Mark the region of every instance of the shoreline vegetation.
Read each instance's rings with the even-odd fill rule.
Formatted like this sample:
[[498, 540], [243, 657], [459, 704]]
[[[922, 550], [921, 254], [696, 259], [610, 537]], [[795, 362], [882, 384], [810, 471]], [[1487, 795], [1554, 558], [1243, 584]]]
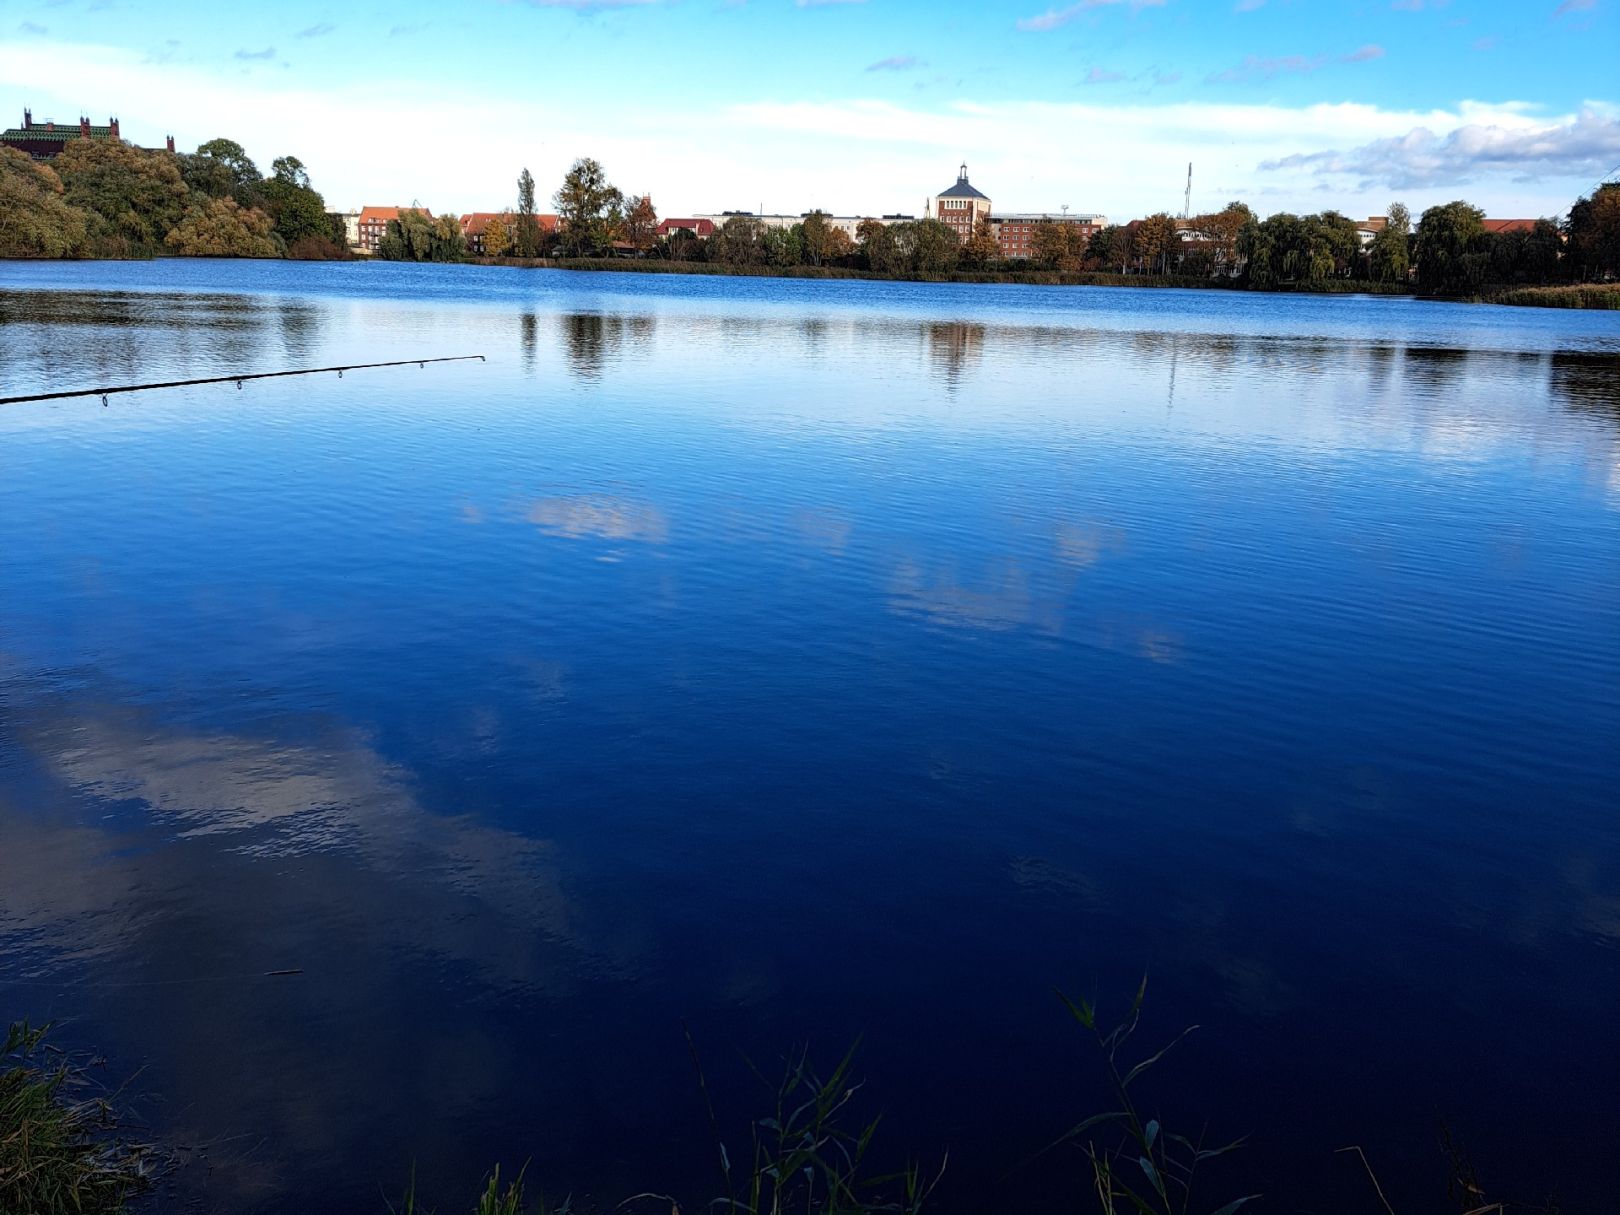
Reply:
[[[706, 1120], [715, 1195], [706, 1201], [644, 1191], [604, 1204], [590, 1197], [551, 1202], [528, 1182], [532, 1159], [503, 1177], [500, 1162], [485, 1175], [470, 1204], [442, 1208], [482, 1215], [595, 1215], [606, 1211], [668, 1215], [707, 1210], [722, 1215], [776, 1215], [791, 1210], [813, 1215], [922, 1215], [938, 1191], [949, 1197], [949, 1149], [925, 1159], [889, 1160], [873, 1147], [883, 1116], [865, 1114], [864, 1084], [854, 1072], [858, 1040], [828, 1074], [818, 1071], [804, 1047], [791, 1052], [773, 1077], [748, 1063], [762, 1087], [765, 1113], [740, 1126], [716, 1110], [696, 1044], [686, 1033], [696, 1096]], [[1149, 1047], [1135, 1045], [1147, 988], [1145, 976], [1119, 1023], [1107, 1029], [1094, 1002], [1055, 993], [1099, 1060], [1105, 1111], [1084, 1118], [1010, 1168], [1066, 1157], [1076, 1192], [1094, 1199], [1099, 1215], [1236, 1215], [1265, 1195], [1242, 1192], [1240, 1151], [1249, 1139], [1210, 1140], [1208, 1122], [1190, 1137], [1161, 1122], [1160, 1103], [1140, 1095], [1145, 1075], [1199, 1029], [1195, 1025]], [[0, 1212], [41, 1215], [129, 1215], [146, 1208], [157, 1179], [174, 1174], [173, 1156], [152, 1145], [133, 1142], [120, 1126], [116, 1103], [91, 1078], [87, 1057], [67, 1054], [46, 1041], [51, 1028], [12, 1024], [0, 1055]], [[1469, 1157], [1442, 1123], [1438, 1138], [1449, 1190], [1463, 1215], [1557, 1215], [1557, 1203], [1489, 1201]], [[1347, 1157], [1338, 1184], [1361, 1186], [1368, 1215], [1398, 1215], [1363, 1148], [1324, 1146], [1319, 1167], [1325, 1174], [1339, 1156]], [[413, 1166], [398, 1203], [381, 1199], [390, 1215], [430, 1215], [436, 1209], [419, 1193]]]
[[1307, 283], [1276, 283], [1260, 289], [1235, 279], [1222, 280], [1186, 275], [1144, 275], [1091, 271], [961, 269], [935, 273], [915, 272], [885, 273], [856, 268], [825, 266], [730, 265], [704, 262], [611, 258], [501, 257], [468, 257], [469, 264], [528, 269], [557, 269], [581, 272], [620, 272], [731, 277], [764, 277], [815, 280], [1182, 289], [1228, 291], [1263, 294], [1354, 295], [1431, 298], [1447, 302], [1471, 302], [1530, 307], [1620, 310], [1620, 282], [1529, 286], [1487, 286], [1475, 295], [1423, 295], [1411, 284], [1349, 279]]
[[[1239, 200], [1211, 213], [1176, 218], [1164, 212], [1101, 228], [1052, 217], [1031, 225], [1026, 257], [1008, 258], [988, 216], [963, 235], [936, 217], [836, 220], [817, 210], [791, 221], [732, 211], [714, 219], [660, 220], [650, 195], [626, 195], [611, 183], [599, 161], [576, 159], [552, 198], [555, 214], [538, 213], [536, 182], [526, 167], [518, 177], [515, 204], [505, 211], [456, 217], [417, 204], [395, 209], [372, 253], [387, 261], [543, 266], [592, 271], [1078, 286], [1156, 286], [1291, 293], [1405, 295], [1547, 307], [1620, 309], [1620, 181], [1600, 184], [1559, 219], [1487, 221], [1482, 210], [1462, 200], [1430, 207], [1415, 219], [1400, 202], [1362, 225], [1336, 211], [1260, 216]], [[0, 257], [65, 259], [175, 256], [349, 260], [360, 237], [351, 217], [330, 212], [297, 156], [279, 156], [265, 176], [238, 143], [218, 137], [188, 153], [143, 149], [115, 140], [73, 139], [49, 161], [35, 161], [15, 148], [0, 148]]]

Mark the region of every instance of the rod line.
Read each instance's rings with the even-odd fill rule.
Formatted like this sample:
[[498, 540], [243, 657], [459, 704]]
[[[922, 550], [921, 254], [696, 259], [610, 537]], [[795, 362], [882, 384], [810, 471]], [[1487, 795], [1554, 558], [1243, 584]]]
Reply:
[[91, 396], [106, 397], [113, 394], [219, 383], [240, 383], [249, 380], [349, 371], [353, 370], [379, 368], [470, 360], [486, 361], [484, 355], [468, 355], [410, 359], [307, 369], [301, 369], [217, 376], [194, 379], [92, 388], [27, 395], [0, 397], [0, 405], [4, 405]]

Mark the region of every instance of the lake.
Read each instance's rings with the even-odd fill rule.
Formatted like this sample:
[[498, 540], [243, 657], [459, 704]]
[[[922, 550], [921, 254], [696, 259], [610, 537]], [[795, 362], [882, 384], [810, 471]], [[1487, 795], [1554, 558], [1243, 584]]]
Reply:
[[603, 1208], [652, 1189], [695, 1209], [724, 1191], [687, 1031], [734, 1159], [774, 1100], [748, 1066], [772, 1073], [800, 1045], [830, 1070], [852, 1042], [883, 1165], [949, 1158], [937, 1210], [1089, 1209], [1087, 1166], [1074, 1148], [1040, 1149], [1110, 1101], [1091, 1045], [1053, 992], [1096, 998], [1112, 1022], [1149, 973], [1139, 1053], [1200, 1025], [1143, 1080], [1142, 1101], [1173, 1130], [1248, 1143], [1207, 1167], [1204, 1208], [1259, 1190], [1268, 1210], [1374, 1211], [1376, 1199], [1348, 1144], [1362, 1145], [1399, 1211], [1445, 1206], [1444, 1125], [1475, 1161], [1488, 1196], [1600, 1210], [1620, 1177], [1620, 316], [1389, 299], [568, 273], [465, 267], [168, 262], [0, 265], [0, 394], [476, 353], [486, 359], [0, 407], [0, 1014], [62, 1021], [58, 1044], [100, 1051], [150, 1131], [186, 1160], [165, 1191], [206, 1211], [380, 1212], [410, 1177], [439, 1210], [466, 1209], [491, 1164]]

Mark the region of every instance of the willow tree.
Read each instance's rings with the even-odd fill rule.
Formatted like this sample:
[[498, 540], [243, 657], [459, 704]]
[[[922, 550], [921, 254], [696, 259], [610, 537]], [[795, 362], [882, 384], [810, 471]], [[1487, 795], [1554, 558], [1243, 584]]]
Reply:
[[271, 258], [281, 256], [282, 248], [273, 237], [274, 220], [259, 209], [241, 207], [232, 197], [204, 199], [190, 208], [180, 222], [166, 235], [165, 244], [177, 253], [188, 256]]
[[86, 218], [83, 212], [69, 206], [63, 197], [63, 185], [55, 172], [47, 165], [35, 162], [25, 153], [9, 147], [0, 147], [0, 257], [62, 257], [76, 255], [82, 251], [86, 237]]

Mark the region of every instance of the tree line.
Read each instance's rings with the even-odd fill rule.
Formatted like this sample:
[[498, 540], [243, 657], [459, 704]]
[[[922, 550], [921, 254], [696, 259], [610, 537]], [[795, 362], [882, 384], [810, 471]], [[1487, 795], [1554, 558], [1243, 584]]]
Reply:
[[[1435, 295], [1474, 295], [1489, 287], [1603, 281], [1620, 276], [1620, 183], [1605, 183], [1577, 201], [1563, 219], [1540, 218], [1528, 230], [1488, 231], [1482, 210], [1462, 200], [1429, 208], [1414, 222], [1398, 202], [1366, 246], [1356, 222], [1333, 210], [1307, 215], [1280, 213], [1261, 219], [1241, 201], [1182, 222], [1165, 213], [1097, 229], [1053, 220], [1034, 224], [1029, 259], [1004, 260], [992, 227], [983, 221], [964, 241], [939, 220], [862, 221], [853, 236], [819, 210], [784, 228], [747, 214], [728, 215], [707, 240], [681, 228], [662, 236], [651, 197], [627, 194], [612, 184], [600, 162], [587, 157], [575, 161], [552, 197], [556, 222], [538, 215], [535, 179], [526, 167], [518, 178], [515, 205], [485, 227], [481, 251], [488, 257], [653, 257], [745, 267], [840, 267], [889, 275], [939, 276], [958, 270], [1088, 272], [1204, 279], [1259, 289], [1325, 289], [1336, 283], [1410, 284]], [[219, 137], [186, 154], [140, 149], [118, 140], [71, 140], [49, 164], [0, 147], [0, 256], [126, 257], [160, 255], [321, 258], [349, 256], [340, 216], [331, 215], [296, 156], [278, 157], [264, 176], [238, 143]], [[468, 243], [456, 217], [407, 208], [389, 226], [377, 255], [393, 260], [460, 261], [468, 257]]]
[[51, 162], [37, 162], [17, 149], [0, 147], [0, 257], [148, 257], [163, 253], [198, 256], [328, 258], [349, 256], [341, 218], [329, 215], [302, 162], [293, 155], [278, 157], [264, 176], [237, 142], [222, 138], [207, 141], [190, 155], [138, 148], [118, 140], [70, 140]]
[[1257, 289], [1328, 289], [1335, 283], [1409, 284], [1426, 293], [1471, 296], [1488, 287], [1598, 281], [1620, 276], [1620, 183], [1606, 183], [1577, 201], [1564, 219], [1540, 218], [1528, 230], [1490, 231], [1479, 208], [1462, 200], [1429, 208], [1415, 222], [1405, 205], [1394, 203], [1368, 243], [1363, 242], [1362, 225], [1333, 210], [1307, 215], [1280, 213], [1261, 219], [1242, 201], [1183, 221], [1163, 212], [1127, 224], [1098, 227], [1048, 220], [1033, 224], [1030, 258], [1004, 259], [992, 226], [982, 221], [965, 240], [938, 220], [862, 221], [853, 236], [816, 210], [790, 226], [767, 225], [759, 216], [728, 215], [706, 240], [683, 228], [659, 236], [656, 212], [649, 197], [628, 196], [610, 183], [600, 162], [586, 157], [574, 162], [554, 196], [556, 226], [542, 228], [536, 220], [533, 178], [526, 168], [520, 177], [517, 206], [486, 227], [482, 252], [493, 257], [653, 257], [745, 267], [840, 267], [891, 275], [943, 275], [957, 270], [1087, 272], [1206, 279]]

